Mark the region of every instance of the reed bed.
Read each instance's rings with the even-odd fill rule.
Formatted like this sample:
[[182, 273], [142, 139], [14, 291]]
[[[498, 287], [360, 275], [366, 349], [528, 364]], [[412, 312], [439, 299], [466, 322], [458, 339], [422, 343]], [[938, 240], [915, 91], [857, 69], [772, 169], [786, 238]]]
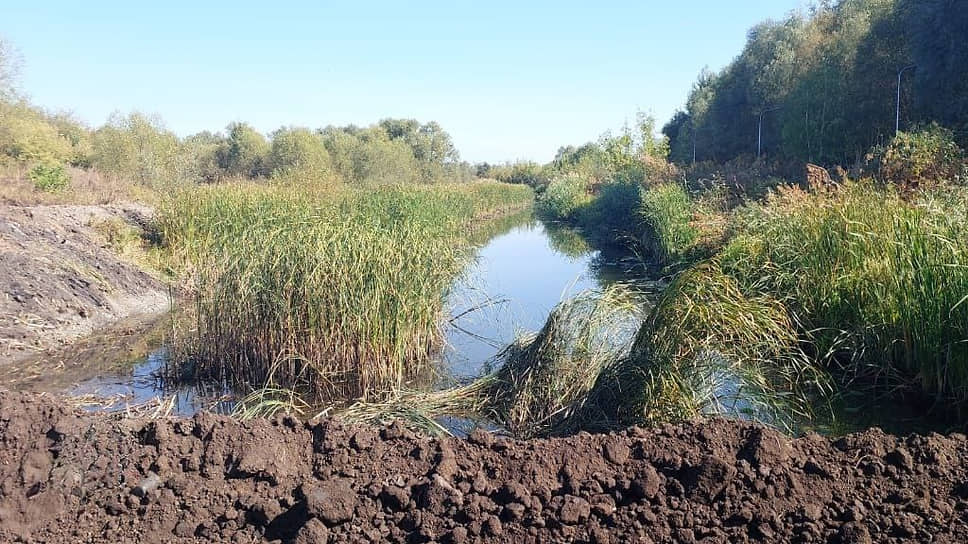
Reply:
[[850, 184], [834, 192], [810, 193], [791, 188], [780, 190], [765, 203], [751, 205], [739, 211], [734, 219], [736, 235], [721, 253], [724, 270], [740, 282], [744, 291], [768, 293], [787, 306], [803, 337], [814, 346], [814, 355], [863, 384], [893, 389], [899, 386], [916, 389], [945, 401], [962, 403], [968, 399], [968, 239], [966, 235], [967, 201], [963, 187], [914, 195], [903, 195], [891, 188], [881, 188], [866, 184]]
[[533, 197], [530, 188], [494, 183], [479, 183], [462, 185], [411, 186], [320, 196], [305, 190], [247, 185], [209, 187], [178, 194], [164, 207], [160, 221], [161, 235], [177, 263], [189, 270], [192, 279], [194, 331], [179, 336], [177, 372], [183, 377], [212, 378], [238, 386], [267, 385], [300, 390], [309, 401], [333, 398], [375, 398], [406, 386], [408, 381], [428, 369], [432, 354], [440, 345], [443, 296], [469, 256], [462, 229], [482, 216], [525, 206]]

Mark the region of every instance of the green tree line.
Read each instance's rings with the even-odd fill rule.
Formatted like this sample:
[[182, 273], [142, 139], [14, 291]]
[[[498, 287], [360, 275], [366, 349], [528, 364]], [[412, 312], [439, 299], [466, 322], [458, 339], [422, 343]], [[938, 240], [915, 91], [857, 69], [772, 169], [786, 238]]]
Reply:
[[466, 181], [474, 177], [474, 168], [461, 160], [450, 135], [436, 122], [423, 123], [412, 119], [385, 119], [369, 127], [348, 126], [313, 129], [302, 127], [282, 127], [266, 136], [244, 122], [232, 122], [221, 132], [204, 131], [181, 138], [167, 128], [159, 117], [136, 112], [128, 114], [114, 113], [101, 127], [89, 127], [70, 114], [49, 112], [30, 103], [16, 88], [17, 60], [14, 49], [0, 40], [0, 164], [41, 165], [46, 168], [69, 166], [91, 168], [145, 185], [151, 185], [182, 181], [213, 182], [230, 178], [270, 178], [286, 182], [320, 182], [357, 184], [426, 183]]
[[685, 107], [662, 128], [670, 143], [670, 158], [677, 163], [710, 160], [721, 162], [759, 153], [780, 159], [844, 165], [858, 164], [872, 147], [885, 145], [895, 136], [898, 81], [900, 75], [900, 127], [902, 131], [936, 122], [952, 131], [955, 139], [963, 148], [968, 142], [968, 12], [963, 0], [844, 0], [820, 2], [804, 13], [795, 13], [782, 20], [761, 22], [750, 30], [744, 50], [718, 74], [704, 69], [691, 89]]

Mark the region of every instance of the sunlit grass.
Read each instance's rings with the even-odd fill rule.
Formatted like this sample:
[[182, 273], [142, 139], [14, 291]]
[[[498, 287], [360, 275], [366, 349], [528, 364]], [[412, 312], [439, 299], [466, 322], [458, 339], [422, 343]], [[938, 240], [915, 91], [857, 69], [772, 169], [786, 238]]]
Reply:
[[467, 259], [468, 247], [461, 229], [482, 216], [526, 205], [533, 197], [528, 187], [489, 183], [424, 187], [389, 187], [371, 191], [322, 196], [282, 188], [247, 185], [203, 188], [176, 195], [161, 212], [161, 234], [174, 259], [191, 273], [195, 331], [182, 335], [177, 350], [191, 376], [215, 378], [236, 385], [269, 384], [305, 390], [310, 399], [355, 396], [378, 396], [406, 385], [409, 380], [428, 369], [431, 356], [441, 343], [440, 323], [445, 293]]
[[787, 306], [804, 336], [815, 346], [817, 356], [868, 382], [889, 386], [914, 385], [926, 393], [958, 402], [968, 401], [968, 238], [966, 234], [966, 201], [963, 190], [929, 193], [909, 201], [893, 190], [856, 183], [833, 193], [811, 194], [794, 189], [781, 190], [765, 204], [749, 206], [735, 216], [737, 235], [722, 252], [723, 268], [743, 285], [743, 290], [769, 293]]

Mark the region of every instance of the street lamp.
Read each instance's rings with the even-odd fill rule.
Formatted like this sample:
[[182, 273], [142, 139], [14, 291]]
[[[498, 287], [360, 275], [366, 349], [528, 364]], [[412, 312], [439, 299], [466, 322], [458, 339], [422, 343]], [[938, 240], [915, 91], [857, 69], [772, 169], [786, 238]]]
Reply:
[[899, 132], [900, 112], [901, 86], [901, 81], [902, 75], [905, 71], [916, 68], [915, 64], [910, 65], [899, 69], [897, 75], [897, 91], [896, 114], [896, 136]]
[[767, 113], [781, 109], [781, 106], [774, 107], [764, 110], [759, 113], [758, 130], [758, 140], [757, 159], [759, 159], [761, 155], [762, 139], [762, 123], [763, 115]]

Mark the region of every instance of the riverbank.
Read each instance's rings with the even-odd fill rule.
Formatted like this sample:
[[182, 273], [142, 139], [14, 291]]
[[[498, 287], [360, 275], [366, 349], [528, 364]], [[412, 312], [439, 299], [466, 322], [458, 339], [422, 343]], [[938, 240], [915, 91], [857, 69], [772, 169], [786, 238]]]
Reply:
[[0, 206], [0, 297], [0, 366], [60, 349], [74, 341], [119, 320], [160, 314], [169, 308], [168, 289], [159, 279], [125, 256], [123, 245], [127, 239], [140, 240], [153, 210], [135, 203], [119, 203], [108, 205]]
[[343, 425], [330, 420], [303, 422], [284, 416], [245, 423], [204, 413], [189, 419], [137, 419], [77, 413], [52, 396], [0, 392], [0, 482], [0, 535], [5, 541], [166, 542], [324, 542], [627, 542], [849, 542], [964, 541], [968, 536], [968, 441], [964, 435], [893, 437], [874, 429], [832, 441], [813, 434], [794, 440], [756, 424], [720, 420], [557, 439], [516, 441], [476, 431], [467, 440], [419, 438], [397, 424], [381, 428]]

